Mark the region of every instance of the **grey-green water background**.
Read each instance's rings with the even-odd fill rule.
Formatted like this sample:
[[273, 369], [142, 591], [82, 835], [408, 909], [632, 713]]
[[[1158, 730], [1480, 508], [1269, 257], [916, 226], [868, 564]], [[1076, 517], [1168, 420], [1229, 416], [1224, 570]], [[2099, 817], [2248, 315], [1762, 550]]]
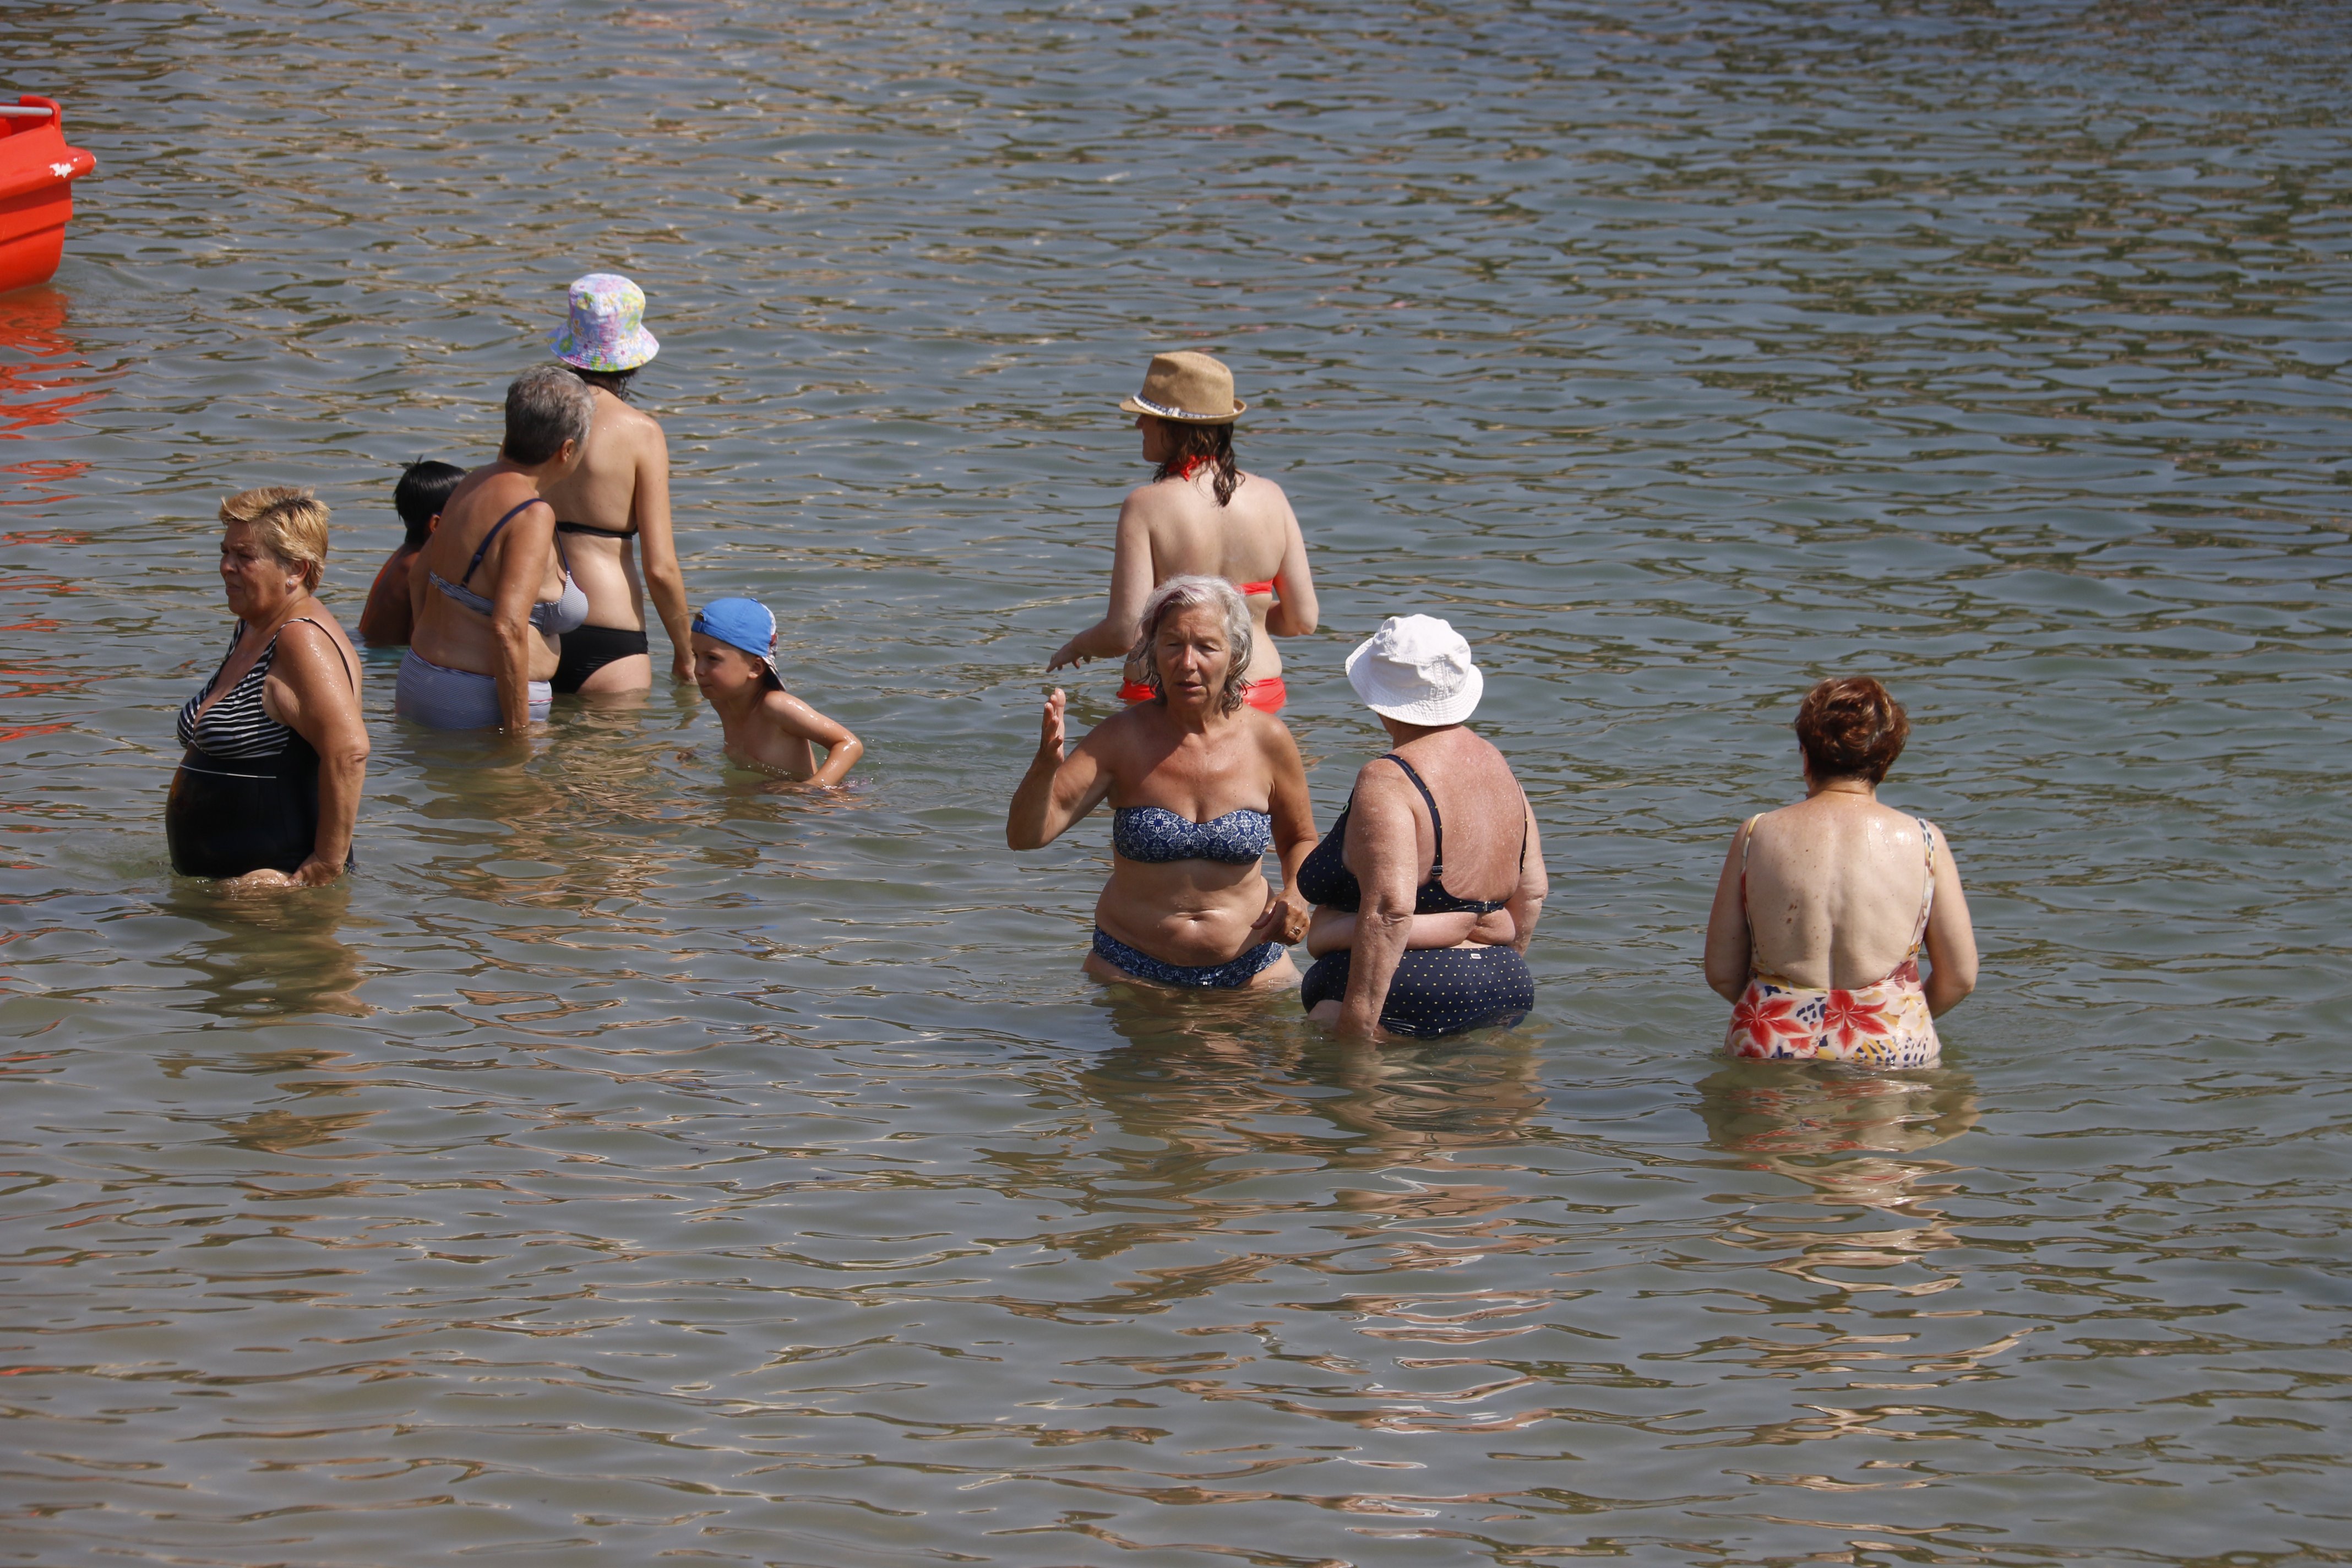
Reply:
[[[0, 729], [8, 835], [0, 1091], [0, 1563], [1119, 1564], [2347, 1562], [2346, 742], [2347, 8], [1989, 0], [1327, 5], [14, 4], [0, 21], [8, 84], [58, 95], [98, 160], [55, 288], [0, 299]], [[1340, 1049], [1282, 1005], [1114, 1005], [1076, 973], [1106, 829], [1025, 858], [1002, 849], [1001, 805], [1031, 747], [1044, 655], [1097, 611], [1117, 499], [1141, 473], [1114, 400], [1171, 344], [1225, 353], [1253, 403], [1244, 454], [1291, 487], [1325, 585], [1326, 632], [1286, 650], [1322, 822], [1376, 743], [1337, 667], [1381, 614], [1450, 616], [1491, 667], [1483, 727], [1515, 757], [1548, 832], [1555, 889], [1525, 1027], [1439, 1048]], [[211, 513], [228, 489], [313, 483], [337, 511], [331, 601], [348, 619], [384, 550], [397, 460], [486, 457], [502, 383], [538, 357], [569, 277], [599, 267], [643, 279], [666, 347], [644, 391], [671, 432], [689, 588], [774, 602], [795, 684], [870, 742], [850, 803], [771, 793], [727, 771], [689, 692], [621, 713], [562, 712], [526, 770], [393, 724], [381, 655], [362, 875], [320, 894], [229, 902], [167, 873], [158, 824], [173, 717], [224, 637]], [[1947, 826], [1970, 886], [1987, 963], [1938, 1071], [1894, 1076], [1725, 1066], [1696, 954], [1715, 867], [1736, 819], [1794, 791], [1787, 719], [1806, 683], [1844, 668], [1884, 675], [1917, 720], [1889, 796]], [[1077, 680], [1081, 719], [1108, 711], [1109, 672]]]

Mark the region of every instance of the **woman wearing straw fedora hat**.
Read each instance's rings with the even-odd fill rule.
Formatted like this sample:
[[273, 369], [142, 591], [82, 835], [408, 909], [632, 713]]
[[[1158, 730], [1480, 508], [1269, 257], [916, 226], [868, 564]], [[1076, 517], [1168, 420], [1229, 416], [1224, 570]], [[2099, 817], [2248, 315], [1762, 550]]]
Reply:
[[644, 326], [645, 295], [635, 283], [617, 274], [594, 273], [570, 285], [568, 320], [551, 342], [556, 357], [589, 385], [595, 404], [592, 435], [578, 464], [548, 489], [574, 575], [589, 598], [587, 621], [562, 637], [561, 658], [551, 682], [555, 693], [646, 690], [653, 681], [645, 601], [650, 596], [671, 642], [673, 679], [692, 679], [688, 603], [673, 537], [666, 435], [658, 422], [626, 402], [634, 376], [658, 353], [659, 342]]
[[1348, 807], [1301, 866], [1297, 886], [1317, 907], [1307, 940], [1315, 962], [1301, 989], [1309, 1015], [1355, 1035], [1444, 1036], [1484, 1026], [1515, 1023], [1534, 1006], [1533, 979], [1523, 959], [1547, 897], [1548, 878], [1535, 818], [1507, 761], [1494, 746], [1465, 727], [1484, 693], [1470, 646], [1443, 619], [1417, 615], [1387, 619], [1346, 661], [1349, 681], [1387, 730], [1392, 749], [1360, 770]]
[[[1165, 583], [1143, 604], [1133, 658], [1153, 685], [1152, 699], [1111, 716], [1065, 756], [1065, 696], [1056, 689], [1045, 704], [1040, 745], [1007, 813], [1006, 841], [1014, 849], [1042, 848], [1108, 799], [1113, 807], [1113, 871], [1097, 901], [1093, 946], [1083, 968], [1096, 979], [1189, 989], [1264, 989], [1295, 984], [1297, 973], [1285, 950], [1304, 933], [1309, 915], [1297, 888], [1298, 865], [1313, 843], [1314, 829], [1302, 762], [1286, 725], [1246, 704], [1244, 687], [1253, 634], [1250, 614], [1233, 584], [1220, 577], [1186, 574]], [[1281, 858], [1286, 887], [1271, 889], [1261, 869], [1269, 847]]]
[[[1108, 607], [1101, 620], [1067, 641], [1049, 660], [1048, 671], [1093, 658], [1126, 656], [1134, 645], [1142, 605], [1155, 587], [1179, 575], [1212, 574], [1234, 584], [1249, 607], [1255, 633], [1244, 696], [1251, 706], [1279, 712], [1287, 697], [1274, 637], [1310, 636], [1318, 627], [1319, 611], [1300, 527], [1285, 493], [1273, 480], [1240, 470], [1233, 450], [1234, 424], [1247, 406], [1235, 397], [1231, 371], [1209, 354], [1181, 350], [1153, 356], [1139, 393], [1118, 405], [1135, 416], [1145, 460], [1156, 466], [1153, 481], [1129, 493], [1118, 518]], [[1119, 695], [1131, 704], [1155, 695], [1142, 669], [1129, 667]]]

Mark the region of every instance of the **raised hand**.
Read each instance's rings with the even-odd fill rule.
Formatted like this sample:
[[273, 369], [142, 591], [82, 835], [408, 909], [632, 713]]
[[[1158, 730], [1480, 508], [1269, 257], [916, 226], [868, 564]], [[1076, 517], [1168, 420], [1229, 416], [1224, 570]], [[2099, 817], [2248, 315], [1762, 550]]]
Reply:
[[1055, 688], [1045, 700], [1041, 725], [1040, 753], [1050, 752], [1056, 760], [1065, 755], [1066, 734], [1066, 699], [1063, 689]]

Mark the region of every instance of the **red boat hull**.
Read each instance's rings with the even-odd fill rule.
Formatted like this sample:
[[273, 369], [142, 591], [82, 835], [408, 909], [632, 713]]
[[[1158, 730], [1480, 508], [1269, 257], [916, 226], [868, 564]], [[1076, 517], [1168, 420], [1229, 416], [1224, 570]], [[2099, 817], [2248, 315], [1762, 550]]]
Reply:
[[63, 138], [61, 107], [51, 100], [26, 94], [18, 100], [19, 107], [47, 109], [47, 119], [0, 117], [0, 292], [47, 280], [60, 263], [66, 224], [72, 215], [71, 182], [95, 169], [95, 160], [88, 152], [68, 146]]

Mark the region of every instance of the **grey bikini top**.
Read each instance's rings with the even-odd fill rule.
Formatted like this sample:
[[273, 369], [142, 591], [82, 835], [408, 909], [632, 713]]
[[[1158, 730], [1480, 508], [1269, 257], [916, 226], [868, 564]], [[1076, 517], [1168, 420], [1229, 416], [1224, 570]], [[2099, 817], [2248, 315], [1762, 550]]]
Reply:
[[[559, 542], [557, 548], [562, 569], [563, 590], [556, 600], [536, 602], [530, 614], [530, 624], [541, 632], [559, 635], [578, 629], [584, 622], [589, 607], [586, 595], [571, 576]], [[493, 613], [493, 603], [467, 586], [494, 540], [513, 517], [534, 504], [550, 504], [535, 496], [514, 507], [496, 522], [477, 549], [463, 577], [454, 584], [436, 573], [428, 572], [429, 582], [451, 600], [488, 618]]]

